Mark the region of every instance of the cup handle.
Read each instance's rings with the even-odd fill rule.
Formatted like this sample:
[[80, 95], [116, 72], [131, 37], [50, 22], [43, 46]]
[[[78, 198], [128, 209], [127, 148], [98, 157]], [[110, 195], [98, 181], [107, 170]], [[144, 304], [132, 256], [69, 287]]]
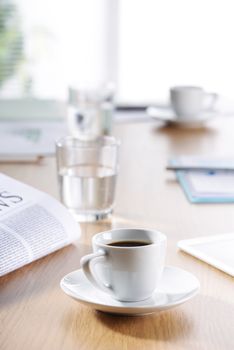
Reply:
[[214, 106], [219, 96], [217, 93], [206, 93], [206, 103], [205, 110], [210, 111], [208, 110], [213, 110], [214, 108]]
[[98, 252], [87, 255], [81, 258], [80, 262], [84, 273], [88, 280], [97, 288], [109, 294], [113, 297], [114, 295], [111, 285], [107, 283], [103, 283], [100, 279], [95, 273], [94, 268], [94, 266], [102, 261], [105, 261], [106, 257], [106, 255], [105, 251], [101, 250], [98, 251]]

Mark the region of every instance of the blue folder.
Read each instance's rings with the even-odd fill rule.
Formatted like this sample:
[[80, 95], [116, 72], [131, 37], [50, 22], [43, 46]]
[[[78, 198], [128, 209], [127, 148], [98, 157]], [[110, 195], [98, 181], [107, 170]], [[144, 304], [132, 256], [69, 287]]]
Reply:
[[[184, 171], [178, 170], [180, 171], [176, 171], [176, 176], [186, 196], [191, 203], [234, 203], [234, 172], [224, 171], [220, 172], [220, 171], [214, 172], [216, 171], [202, 171], [198, 173], [203, 175], [205, 181], [209, 180], [208, 177], [214, 180], [214, 177], [218, 177], [222, 174], [222, 179], [226, 185], [226, 180], [231, 180], [231, 184], [233, 188], [228, 191], [225, 185], [223, 191], [217, 191], [212, 192], [210, 189], [206, 192], [200, 192], [196, 190], [193, 186], [190, 180], [191, 176], [198, 174], [197, 169], [195, 172], [191, 171]], [[169, 163], [172, 165], [180, 165], [182, 157], [175, 158], [170, 159]], [[204, 164], [204, 158], [201, 158], [201, 164], [205, 165]], [[191, 161], [195, 158], [191, 157]], [[195, 157], [197, 163], [197, 157]]]

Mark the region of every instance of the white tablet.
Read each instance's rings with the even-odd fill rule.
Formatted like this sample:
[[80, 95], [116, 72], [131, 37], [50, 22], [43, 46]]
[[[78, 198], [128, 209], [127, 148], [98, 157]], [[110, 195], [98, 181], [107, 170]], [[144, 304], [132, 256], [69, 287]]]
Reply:
[[234, 233], [227, 233], [229, 234], [224, 234], [197, 238], [179, 241], [177, 245], [180, 249], [209, 264], [229, 274], [234, 277]]

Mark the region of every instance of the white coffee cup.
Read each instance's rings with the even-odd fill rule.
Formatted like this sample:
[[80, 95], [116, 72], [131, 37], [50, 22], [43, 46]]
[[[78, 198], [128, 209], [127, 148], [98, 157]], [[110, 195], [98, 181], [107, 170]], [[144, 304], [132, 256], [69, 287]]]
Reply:
[[199, 114], [204, 111], [211, 110], [213, 108], [218, 96], [216, 93], [206, 93], [202, 87], [190, 86], [175, 86], [170, 89], [170, 95], [171, 105], [176, 114], [178, 119], [193, 119], [199, 117]]
[[[163, 271], [166, 252], [166, 236], [158, 231], [142, 229], [116, 229], [99, 233], [94, 236], [92, 240], [92, 244], [94, 253], [84, 256], [81, 260], [81, 265], [84, 272], [89, 281], [96, 287], [107, 293], [117, 300], [124, 301], [139, 301], [149, 298], [153, 293], [157, 287]], [[139, 241], [139, 245], [135, 244]]]

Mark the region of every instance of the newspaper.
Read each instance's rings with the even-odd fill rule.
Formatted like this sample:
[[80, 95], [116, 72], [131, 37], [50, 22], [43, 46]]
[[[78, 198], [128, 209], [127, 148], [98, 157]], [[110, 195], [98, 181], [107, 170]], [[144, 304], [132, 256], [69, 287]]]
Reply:
[[65, 207], [60, 203], [49, 195], [0, 173], [0, 277], [31, 262], [55, 251], [69, 244], [80, 236], [80, 227]]

